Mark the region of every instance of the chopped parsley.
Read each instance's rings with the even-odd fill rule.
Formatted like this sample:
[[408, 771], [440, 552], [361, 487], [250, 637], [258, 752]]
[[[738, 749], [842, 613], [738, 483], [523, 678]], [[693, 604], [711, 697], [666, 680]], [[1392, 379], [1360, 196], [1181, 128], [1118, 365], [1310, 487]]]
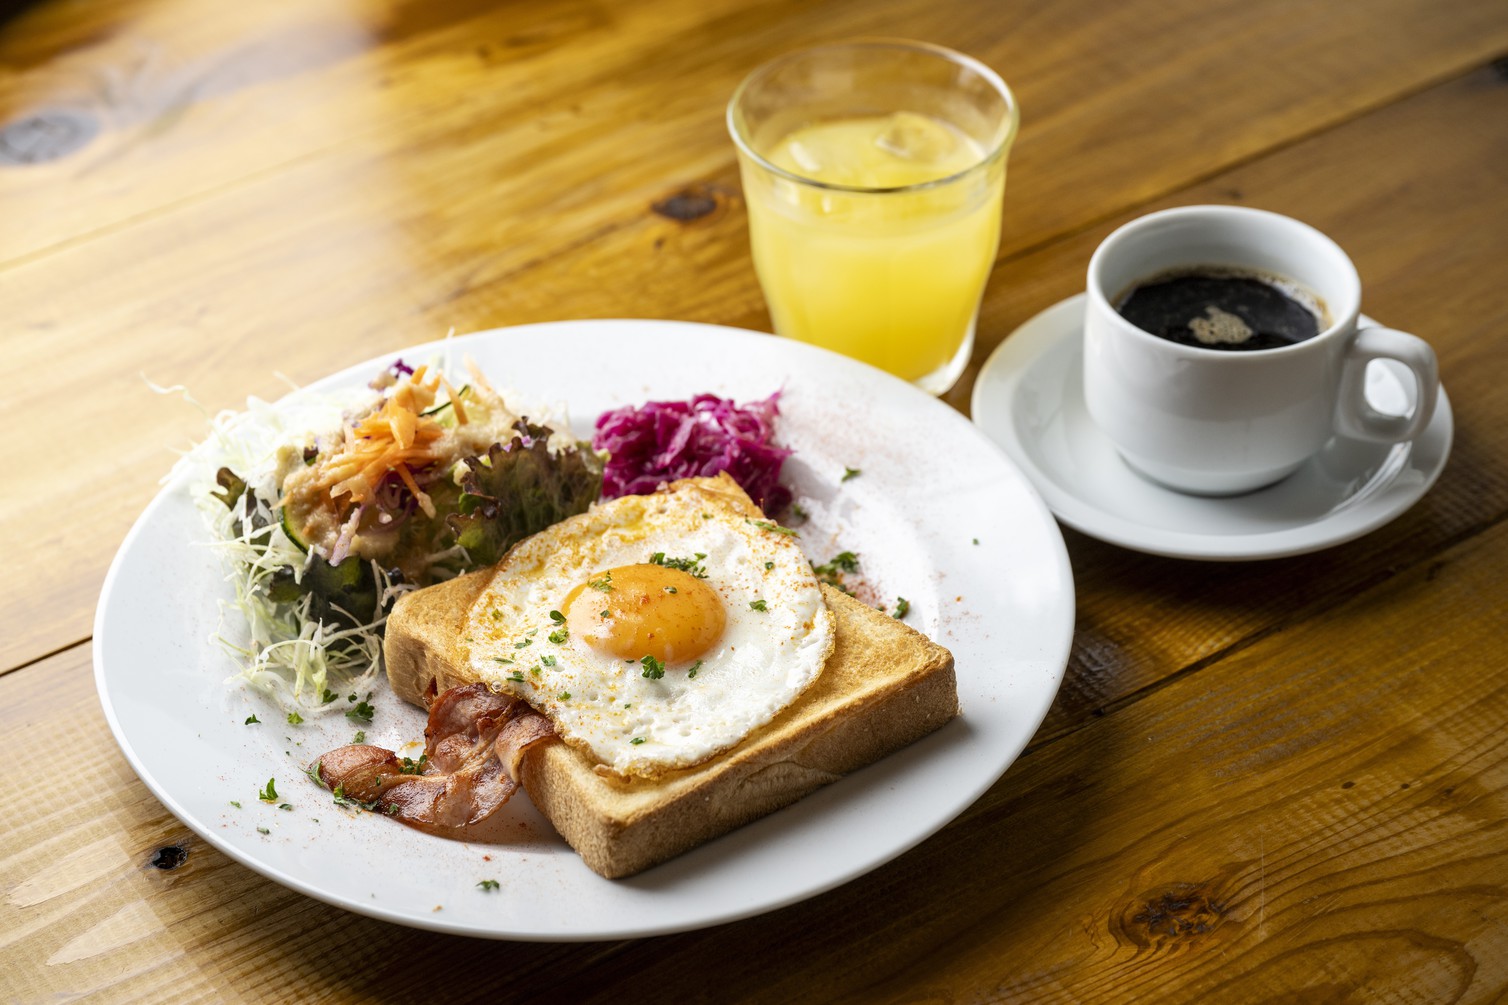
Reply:
[[977, 537], [976, 537], [972, 539], [972, 543], [975, 545], [979, 545], [980, 541]]
[[295, 710], [288, 713], [287, 718], [288, 724], [296, 726], [302, 724], [304, 720], [300, 714]]
[[558, 625], [564, 624], [566, 620], [565, 616], [558, 610], [551, 610], [549, 613], [549, 617], [552, 622]]
[[571, 696], [570, 692], [566, 691], [561, 693], [557, 698], [561, 701], [566, 701], [570, 700]]
[[532, 644], [532, 638], [527, 637], [519, 641], [514, 643], [515, 650], [524, 648]]
[[762, 612], [767, 612], [767, 604], [765, 600], [761, 598], [750, 602], [749, 606], [751, 610]]
[[228, 802], [232, 806], [238, 809], [242, 808], [240, 801], [232, 800]]
[[258, 724], [261, 722], [254, 713], [245, 719], [244, 725]]
[[892, 616], [896, 619], [902, 619], [909, 613], [910, 607], [910, 603], [906, 598], [898, 596], [895, 610]]
[[525, 678], [521, 671], [516, 671], [511, 675], [505, 679], [509, 681], [521, 683], [525, 682]]
[[255, 829], [261, 834], [266, 835], [270, 835], [270, 831], [268, 828], [259, 826]]
[[645, 737], [635, 737], [630, 740], [631, 744], [635, 745], [639, 745], [645, 742]]
[[603, 609], [600, 613], [600, 617], [604, 619], [608, 618], [610, 615], [610, 611], [607, 609]]
[[688, 669], [687, 675], [688, 679], [694, 679], [697, 675], [699, 669], [703, 664], [703, 660], [698, 660], [695, 664]]
[[843, 551], [831, 558], [828, 562], [818, 565], [814, 564], [812, 568], [819, 581], [852, 596], [853, 592], [844, 581], [844, 576], [849, 573], [856, 573], [859, 569], [859, 555], [849, 551]]
[[557, 663], [557, 659], [555, 656], [546, 654], [541, 657], [541, 663], [547, 667], [554, 667]]
[[514, 664], [514, 659], [508, 657], [494, 656], [490, 659], [500, 664]]
[[674, 595], [678, 593], [677, 587], [672, 586], [667, 586], [663, 588], [665, 593]]
[[643, 667], [642, 676], [651, 679], [659, 679], [664, 677], [664, 664], [651, 655], [646, 654], [640, 661]]
[[794, 530], [766, 520], [755, 520], [746, 518], [745, 522], [760, 529], [770, 531], [791, 537], [800, 537], [799, 533]]
[[403, 757], [400, 769], [400, 773], [406, 775], [421, 775], [428, 759], [427, 753], [422, 753], [417, 761], [413, 760], [408, 757]]
[[[364, 802], [345, 795], [342, 783], [336, 787], [332, 793], [335, 804], [344, 807], [353, 807], [370, 811], [375, 809], [378, 804], [378, 799], [370, 802]], [[393, 814], [397, 812], [396, 804], [392, 809]]]
[[362, 730], [358, 730], [353, 739], [353, 744], [364, 744], [366, 739], [365, 732]]
[[485, 879], [477, 883], [477, 888], [485, 892], [492, 892], [496, 891], [500, 888], [500, 884], [497, 880], [491, 879]]
[[261, 801], [268, 802], [276, 802], [279, 798], [275, 788], [275, 778], [269, 778], [265, 788], [259, 791], [258, 797]]
[[858, 476], [862, 473], [860, 469], [845, 466], [840, 482], [846, 482]]
[[774, 561], [766, 561], [764, 564], [764, 568], [768, 571], [774, 569], [775, 565]]
[[278, 806], [278, 809], [283, 810], [290, 811], [294, 808], [291, 804], [283, 803]]
[[667, 558], [664, 552], [656, 552], [649, 559], [649, 564], [675, 569], [686, 572], [694, 577], [704, 579], [708, 577], [702, 561], [707, 557], [706, 553], [695, 553], [693, 558]]
[[593, 589], [602, 592], [611, 592], [613, 588], [611, 580], [611, 571], [607, 571], [600, 579], [589, 581], [588, 586]]
[[374, 707], [364, 700], [358, 703], [355, 707], [347, 710], [345, 714], [350, 719], [363, 721], [370, 723], [374, 716]]
[[551, 643], [559, 645], [566, 641], [568, 637], [568, 629], [562, 626], [547, 637]]
[[814, 566], [814, 571], [819, 575], [830, 575], [839, 572], [856, 572], [859, 568], [859, 558], [855, 553], [848, 551], [843, 551], [820, 566]]
[[321, 700], [322, 704], [328, 704], [336, 700], [338, 696], [335, 692], [325, 687], [322, 691]]
[[791, 508], [794, 516], [803, 521], [809, 519], [809, 512], [798, 503], [794, 503]]

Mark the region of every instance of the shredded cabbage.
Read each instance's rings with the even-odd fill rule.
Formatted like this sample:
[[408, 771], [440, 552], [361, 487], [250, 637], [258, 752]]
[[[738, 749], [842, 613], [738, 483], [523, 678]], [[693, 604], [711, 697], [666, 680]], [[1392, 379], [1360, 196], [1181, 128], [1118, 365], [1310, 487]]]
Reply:
[[[318, 556], [301, 552], [283, 532], [277, 516], [276, 456], [281, 445], [311, 442], [317, 434], [338, 428], [347, 412], [370, 402], [371, 393], [350, 392], [320, 396], [307, 395], [276, 405], [249, 398], [245, 412], [225, 411], [211, 419], [211, 435], [181, 458], [169, 479], [182, 478], [213, 536], [211, 547], [221, 555], [235, 598], [219, 600], [220, 622], [213, 638], [240, 666], [232, 679], [252, 687], [288, 711], [297, 711], [306, 718], [349, 707], [333, 697], [366, 690], [381, 667], [381, 629], [392, 600], [412, 586], [394, 583], [374, 562], [373, 570], [379, 589], [376, 617], [347, 626], [328, 625], [308, 616], [311, 594], [294, 603], [273, 601], [266, 587], [277, 571], [292, 566], [298, 579]], [[220, 494], [216, 473], [230, 467], [246, 482], [246, 501], [231, 507]]]
[[[374, 391], [351, 390], [330, 394], [298, 394], [275, 405], [252, 397], [244, 411], [225, 411], [211, 418], [209, 437], [186, 453], [165, 481], [183, 481], [212, 534], [210, 546], [221, 555], [234, 599], [219, 600], [220, 619], [212, 639], [238, 663], [238, 672], [229, 681], [251, 687], [287, 710], [307, 718], [350, 708], [336, 697], [365, 693], [382, 668], [382, 630], [394, 599], [419, 584], [397, 580], [375, 560], [369, 562], [376, 603], [370, 612], [353, 611], [316, 598], [317, 589], [289, 590], [288, 569], [294, 584], [303, 584], [309, 575], [328, 575], [332, 567], [313, 547], [306, 553], [285, 534], [281, 519], [278, 471], [288, 447], [309, 448], [349, 423], [351, 416], [373, 406]], [[475, 565], [464, 547], [435, 545], [421, 557], [436, 580]], [[549, 436], [551, 446], [572, 443], [566, 432]], [[546, 421], [560, 409], [535, 410]], [[324, 618], [311, 608], [323, 603]], [[569, 430], [562, 420], [554, 429]]]

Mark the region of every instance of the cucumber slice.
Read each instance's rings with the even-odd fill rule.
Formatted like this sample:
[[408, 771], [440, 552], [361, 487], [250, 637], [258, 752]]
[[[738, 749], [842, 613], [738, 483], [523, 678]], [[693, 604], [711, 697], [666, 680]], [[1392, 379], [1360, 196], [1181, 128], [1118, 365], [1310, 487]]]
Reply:
[[286, 508], [279, 508], [279, 518], [283, 532], [300, 552], [307, 554], [309, 550], [308, 543], [302, 539], [294, 529], [288, 515]]

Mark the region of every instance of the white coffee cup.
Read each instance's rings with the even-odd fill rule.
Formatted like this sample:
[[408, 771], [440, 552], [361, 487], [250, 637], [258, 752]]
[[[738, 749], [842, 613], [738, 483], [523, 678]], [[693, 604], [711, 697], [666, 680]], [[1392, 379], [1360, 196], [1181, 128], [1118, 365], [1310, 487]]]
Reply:
[[[1084, 331], [1084, 392], [1090, 416], [1134, 470], [1167, 487], [1194, 494], [1223, 495], [1253, 490], [1287, 477], [1335, 436], [1379, 442], [1401, 442], [1418, 436], [1433, 414], [1438, 390], [1437, 359], [1428, 344], [1413, 335], [1380, 327], [1358, 328], [1361, 287], [1355, 267], [1338, 245], [1319, 231], [1290, 217], [1250, 208], [1211, 205], [1178, 208], [1146, 215], [1114, 231], [1096, 250], [1089, 263]], [[1201, 267], [1227, 268], [1290, 279], [1320, 298], [1331, 322], [1312, 338], [1279, 348], [1236, 351], [1181, 344], [1144, 331], [1117, 314], [1116, 300], [1152, 276]], [[1364, 394], [1367, 364], [1378, 359], [1396, 360], [1413, 372], [1416, 404], [1408, 415], [1387, 415], [1370, 406]]]

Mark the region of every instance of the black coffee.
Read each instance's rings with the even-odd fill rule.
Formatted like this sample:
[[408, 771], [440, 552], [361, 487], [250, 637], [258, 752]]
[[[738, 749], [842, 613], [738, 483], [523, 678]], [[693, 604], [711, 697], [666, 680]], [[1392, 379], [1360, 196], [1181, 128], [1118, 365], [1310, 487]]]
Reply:
[[1140, 329], [1180, 344], [1229, 351], [1243, 351], [1281, 348], [1312, 338], [1328, 325], [1323, 305], [1296, 284], [1252, 272], [1210, 268], [1164, 273], [1136, 284], [1115, 306], [1119, 314]]

